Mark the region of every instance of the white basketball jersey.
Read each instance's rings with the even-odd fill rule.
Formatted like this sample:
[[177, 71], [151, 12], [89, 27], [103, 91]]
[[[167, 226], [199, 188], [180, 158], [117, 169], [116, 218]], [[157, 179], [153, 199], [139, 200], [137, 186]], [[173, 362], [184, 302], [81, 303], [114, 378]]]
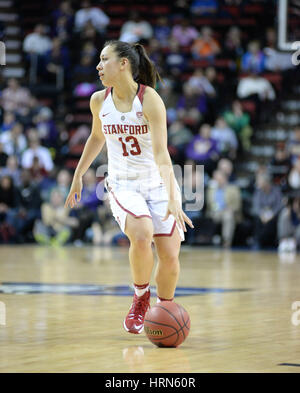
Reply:
[[108, 171], [109, 179], [113, 181], [120, 179], [151, 179], [154, 183], [162, 181], [158, 168], [154, 160], [150, 130], [149, 124], [143, 114], [143, 97], [146, 86], [140, 84], [136, 95], [133, 101], [131, 111], [123, 113], [117, 110], [114, 104], [112, 96], [112, 88], [107, 88], [104, 101], [99, 115], [102, 123], [102, 130], [106, 139], [108, 159]]

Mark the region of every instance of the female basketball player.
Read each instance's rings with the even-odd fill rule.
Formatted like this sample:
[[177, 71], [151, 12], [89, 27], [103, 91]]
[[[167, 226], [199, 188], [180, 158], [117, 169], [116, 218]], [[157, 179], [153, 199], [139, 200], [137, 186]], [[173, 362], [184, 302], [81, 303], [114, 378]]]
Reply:
[[152, 247], [153, 239], [158, 255], [158, 263], [155, 275], [158, 300], [173, 300], [179, 273], [179, 254], [181, 241], [184, 240], [185, 223], [193, 227], [191, 220], [186, 216], [181, 207], [180, 191], [175, 178], [167, 146], [166, 109], [161, 99], [154, 89], [158, 73], [141, 45], [137, 44], [133, 45], [119, 41], [110, 41], [105, 44], [100, 56], [100, 61], [96, 68], [103, 85], [108, 88], [91, 95], [90, 106], [93, 117], [92, 130], [79, 161], [65, 205], [72, 208], [80, 199], [82, 188], [82, 177], [101, 150], [106, 141], [108, 154], [108, 176], [105, 182], [113, 215], [130, 242], [129, 257], [135, 292], [132, 305], [124, 321], [124, 327], [126, 331], [137, 334], [142, 332], [145, 314], [150, 304], [150, 295], [149, 284], [154, 262]]

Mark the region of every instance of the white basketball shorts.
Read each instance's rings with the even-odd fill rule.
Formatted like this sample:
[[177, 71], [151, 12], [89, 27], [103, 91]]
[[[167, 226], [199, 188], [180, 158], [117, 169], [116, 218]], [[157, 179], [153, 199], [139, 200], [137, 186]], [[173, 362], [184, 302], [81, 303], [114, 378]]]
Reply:
[[[114, 217], [124, 234], [127, 214], [129, 214], [136, 218], [148, 217], [152, 220], [154, 231], [154, 237], [163, 236], [172, 236], [176, 226], [177, 227], [182, 241], [185, 239], [184, 232], [179, 226], [171, 214], [166, 221], [162, 221], [165, 216], [167, 210], [168, 198], [167, 192], [164, 184], [162, 183], [153, 187], [145, 182], [133, 180], [129, 182], [116, 181], [106, 178], [105, 181], [105, 187], [107, 191], [111, 209]], [[181, 198], [178, 184], [178, 196]]]

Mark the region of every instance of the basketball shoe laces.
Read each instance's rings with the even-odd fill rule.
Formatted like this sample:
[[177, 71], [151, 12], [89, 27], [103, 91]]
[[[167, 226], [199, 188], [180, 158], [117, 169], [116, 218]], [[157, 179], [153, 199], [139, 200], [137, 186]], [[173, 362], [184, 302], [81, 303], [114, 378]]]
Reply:
[[128, 319], [132, 319], [136, 320], [140, 323], [142, 324], [147, 310], [150, 305], [149, 304], [150, 291], [147, 291], [145, 294], [140, 297], [138, 297], [135, 293], [134, 297], [133, 302], [128, 314]]

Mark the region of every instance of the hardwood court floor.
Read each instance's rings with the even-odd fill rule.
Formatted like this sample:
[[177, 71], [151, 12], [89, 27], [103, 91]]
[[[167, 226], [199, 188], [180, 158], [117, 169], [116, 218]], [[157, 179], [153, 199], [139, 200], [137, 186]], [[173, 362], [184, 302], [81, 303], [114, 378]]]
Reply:
[[[123, 330], [122, 323], [130, 305], [132, 296], [127, 287], [131, 282], [126, 249], [84, 247], [80, 248], [67, 247], [59, 249], [25, 246], [14, 247], [2, 246], [0, 250], [0, 301], [6, 305], [6, 325], [0, 325], [0, 372], [204, 372], [300, 372], [300, 316], [294, 315], [294, 322], [299, 320], [299, 324], [292, 323], [292, 304], [300, 299], [300, 256], [296, 256], [294, 260], [280, 259], [276, 253], [266, 252], [235, 252], [201, 248], [181, 248], [181, 274], [178, 286], [187, 296], [177, 296], [176, 301], [188, 310], [191, 318], [191, 328], [190, 335], [180, 348], [172, 349], [156, 348], [144, 335], [131, 335]], [[198, 294], [190, 295], [190, 287], [197, 288]], [[40, 283], [57, 285], [41, 287]], [[116, 296], [123, 293], [128, 296]]]

